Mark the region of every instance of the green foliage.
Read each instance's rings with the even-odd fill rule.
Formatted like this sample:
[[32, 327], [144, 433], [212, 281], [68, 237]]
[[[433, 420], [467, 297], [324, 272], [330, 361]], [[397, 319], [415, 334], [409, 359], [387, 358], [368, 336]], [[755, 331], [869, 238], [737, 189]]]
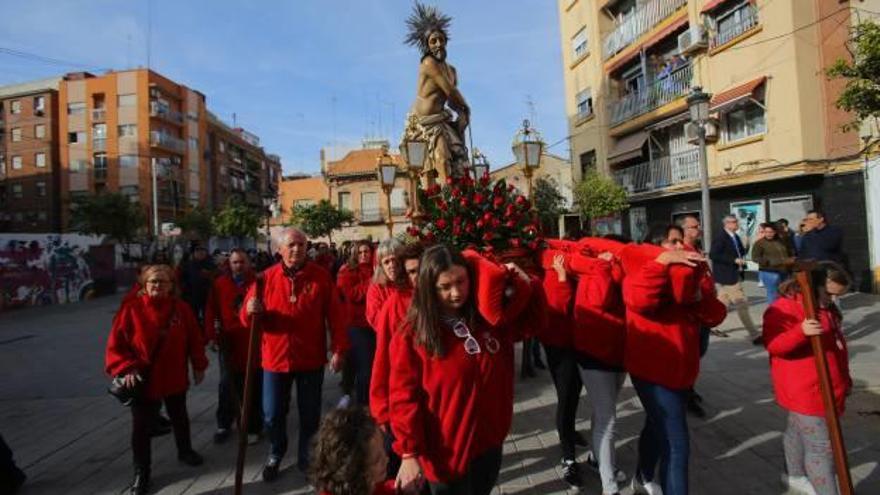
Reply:
[[82, 234], [106, 236], [124, 244], [132, 242], [137, 236], [139, 231], [145, 224], [145, 216], [139, 204], [131, 202], [127, 196], [117, 193], [108, 192], [93, 196], [73, 198], [71, 202], [71, 213], [70, 228]]
[[559, 220], [560, 215], [566, 212], [564, 207], [565, 199], [560, 192], [556, 181], [551, 178], [540, 177], [534, 182], [534, 198], [537, 216], [547, 232], [555, 230]]
[[290, 224], [299, 228], [310, 237], [320, 237], [327, 236], [332, 243], [332, 232], [341, 229], [345, 224], [350, 223], [354, 220], [352, 212], [340, 208], [331, 204], [329, 200], [322, 200], [315, 204], [294, 206], [291, 217]]
[[260, 212], [244, 203], [239, 199], [233, 198], [228, 200], [224, 207], [212, 217], [213, 231], [218, 235], [236, 238], [249, 237], [256, 237], [262, 218]]
[[846, 130], [858, 127], [859, 123], [869, 117], [876, 119], [880, 114], [880, 26], [871, 21], [865, 21], [855, 27], [849, 47], [850, 51], [854, 56], [854, 62], [839, 58], [826, 72], [827, 76], [846, 80], [845, 88], [837, 98], [836, 105], [839, 109], [854, 113], [857, 120], [844, 126]]
[[603, 175], [596, 171], [589, 171], [575, 187], [574, 192], [576, 206], [582, 216], [593, 218], [607, 216], [624, 210], [629, 207], [625, 190], [609, 177]]
[[196, 207], [181, 217], [177, 219], [176, 223], [182, 230], [184, 234], [190, 237], [207, 241], [213, 235], [214, 231], [213, 218], [210, 212], [200, 207]]

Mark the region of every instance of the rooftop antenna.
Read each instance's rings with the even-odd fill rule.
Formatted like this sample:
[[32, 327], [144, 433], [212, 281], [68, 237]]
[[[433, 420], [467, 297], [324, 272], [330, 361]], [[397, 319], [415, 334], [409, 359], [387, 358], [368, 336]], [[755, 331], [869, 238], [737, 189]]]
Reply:
[[237, 116], [235, 112], [232, 113], [233, 128], [237, 128]]
[[147, 28], [147, 37], [146, 41], [147, 47], [147, 69], [149, 70], [151, 67], [151, 43], [152, 21], [152, 0], [147, 0], [148, 11]]
[[526, 104], [528, 108], [529, 118], [532, 125], [535, 126], [536, 120], [536, 107], [534, 102], [530, 94], [526, 94]]

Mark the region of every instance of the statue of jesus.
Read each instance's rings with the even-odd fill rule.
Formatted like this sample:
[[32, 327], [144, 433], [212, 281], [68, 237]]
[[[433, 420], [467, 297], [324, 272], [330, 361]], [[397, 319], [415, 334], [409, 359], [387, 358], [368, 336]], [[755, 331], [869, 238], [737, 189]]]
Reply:
[[451, 18], [440, 13], [436, 7], [428, 7], [416, 1], [412, 14], [407, 21], [409, 32], [405, 42], [419, 48], [422, 56], [419, 68], [416, 99], [408, 115], [404, 138], [425, 140], [428, 144], [425, 168], [443, 182], [448, 175], [461, 176], [469, 163], [464, 137], [469, 122], [470, 110], [464, 98], [457, 88], [458, 77], [455, 68], [446, 61], [446, 46], [449, 38], [448, 31]]

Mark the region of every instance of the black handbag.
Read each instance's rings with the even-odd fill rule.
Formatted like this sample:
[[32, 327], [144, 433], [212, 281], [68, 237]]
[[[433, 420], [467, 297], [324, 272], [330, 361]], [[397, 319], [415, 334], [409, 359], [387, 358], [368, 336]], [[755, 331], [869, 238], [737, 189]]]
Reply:
[[150, 355], [150, 359], [147, 367], [143, 375], [138, 373], [134, 386], [126, 386], [124, 379], [124, 374], [113, 377], [107, 390], [109, 394], [113, 396], [120, 402], [122, 406], [129, 407], [143, 394], [149, 374], [150, 368], [161, 350], [170, 327], [176, 316], [176, 306], [172, 312], [166, 324], [160, 328], [159, 337]]

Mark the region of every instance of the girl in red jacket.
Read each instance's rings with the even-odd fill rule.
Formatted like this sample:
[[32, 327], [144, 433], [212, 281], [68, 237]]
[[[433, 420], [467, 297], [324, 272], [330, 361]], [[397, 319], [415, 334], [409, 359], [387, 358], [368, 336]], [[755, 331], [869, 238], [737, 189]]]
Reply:
[[847, 291], [851, 281], [845, 270], [835, 262], [822, 262], [813, 273], [818, 319], [805, 319], [801, 291], [796, 279], [785, 282], [780, 287], [781, 296], [764, 313], [763, 340], [770, 357], [770, 370], [777, 403], [789, 412], [783, 443], [789, 488], [805, 494], [813, 493], [821, 495], [837, 493], [834, 465], [817, 371], [809, 336], [820, 335], [831, 378], [837, 413], [842, 415], [846, 396], [853, 384], [849, 373], [847, 347], [841, 328], [842, 317], [833, 300]]
[[395, 493], [393, 480], [385, 481], [386, 467], [388, 460], [383, 445], [383, 434], [366, 409], [359, 407], [352, 407], [333, 411], [325, 415], [315, 441], [310, 476], [312, 483], [322, 495], [391, 495]]
[[372, 245], [367, 241], [360, 241], [355, 246], [349, 263], [341, 268], [337, 278], [337, 285], [347, 307], [349, 315], [348, 334], [351, 345], [343, 374], [343, 386], [345, 393], [339, 404], [343, 406], [349, 404], [352, 388], [357, 404], [368, 405], [369, 397], [369, 381], [376, 344], [374, 331], [370, 326], [366, 317], [367, 293], [372, 281], [374, 270]]
[[172, 422], [179, 461], [193, 467], [203, 463], [202, 457], [192, 449], [189, 422], [186, 406], [186, 393], [188, 386], [188, 367], [192, 366], [194, 383], [198, 384], [202, 381], [208, 364], [198, 322], [187, 304], [172, 295], [173, 283], [173, 271], [166, 265], [154, 265], [142, 270], [141, 284], [144, 288], [143, 294], [125, 304], [114, 319], [107, 345], [105, 360], [107, 374], [114, 377], [121, 376], [127, 388], [140, 385], [141, 393], [132, 405], [132, 434], [131, 438], [135, 474], [131, 489], [132, 494], [140, 495], [148, 492], [150, 480], [151, 450], [150, 432], [161, 404], [164, 403]]
[[[427, 249], [420, 263], [418, 285], [404, 325], [392, 336], [390, 395], [391, 424], [396, 439], [394, 448], [403, 458], [396, 485], [408, 493], [416, 493], [427, 480], [433, 495], [463, 493], [487, 495], [492, 491], [500, 471], [502, 446], [511, 424], [513, 408], [514, 342], [517, 337], [508, 322], [520, 315], [507, 315], [498, 326], [490, 326], [477, 314], [470, 267], [462, 256], [439, 244]], [[532, 295], [532, 287], [527, 276], [513, 264], [515, 291], [510, 307], [514, 307]]]

